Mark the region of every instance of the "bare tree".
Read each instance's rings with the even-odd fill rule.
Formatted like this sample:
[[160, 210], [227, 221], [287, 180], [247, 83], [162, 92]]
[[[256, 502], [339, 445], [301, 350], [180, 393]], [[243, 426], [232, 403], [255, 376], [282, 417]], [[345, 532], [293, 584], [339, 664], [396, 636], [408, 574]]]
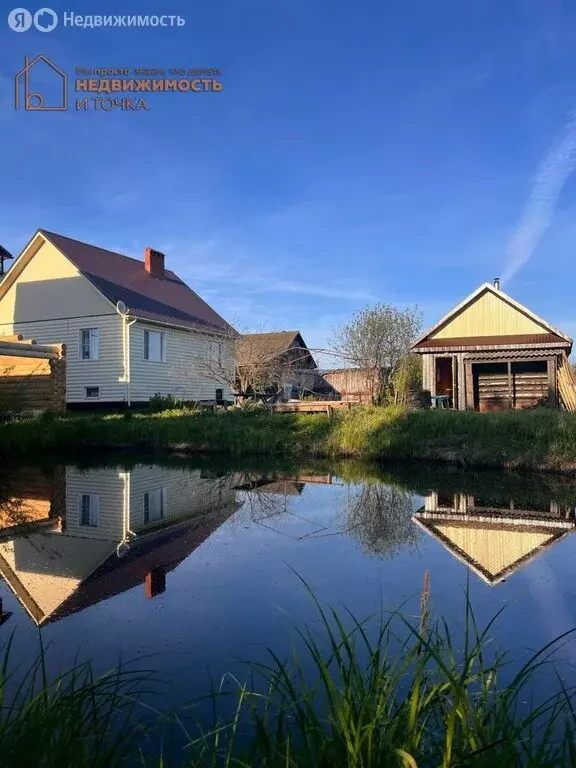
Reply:
[[380, 394], [388, 385], [409, 353], [410, 344], [418, 334], [421, 328], [422, 317], [417, 307], [408, 307], [403, 310], [389, 304], [377, 304], [373, 306], [368, 306], [356, 313], [350, 322], [337, 330], [331, 343], [337, 353], [365, 372], [370, 381], [373, 402]]
[[283, 389], [285, 384], [298, 379], [299, 371], [305, 360], [310, 358], [310, 351], [305, 347], [293, 346], [279, 351], [262, 345], [257, 334], [247, 333], [240, 335], [231, 333], [208, 345], [205, 352], [198, 356], [196, 367], [202, 376], [227, 383], [238, 395], [246, 397], [262, 397], [274, 399]]
[[283, 390], [285, 384], [294, 378], [300, 355], [297, 350], [289, 354], [284, 350], [280, 352], [268, 349], [259, 342], [257, 335], [246, 334], [236, 341], [235, 349], [236, 371], [239, 393], [245, 395], [265, 395], [274, 398]]

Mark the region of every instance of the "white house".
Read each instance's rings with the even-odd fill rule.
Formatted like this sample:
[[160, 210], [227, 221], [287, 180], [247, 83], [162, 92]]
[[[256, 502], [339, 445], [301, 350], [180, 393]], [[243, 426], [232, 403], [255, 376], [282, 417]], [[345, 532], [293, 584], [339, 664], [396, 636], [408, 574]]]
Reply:
[[0, 335], [22, 334], [42, 344], [65, 343], [67, 347], [67, 403], [86, 404], [97, 402], [131, 404], [148, 401], [155, 393], [196, 401], [225, 401], [233, 399], [230, 385], [233, 368], [233, 341], [237, 334], [229, 324], [174, 273], [165, 269], [164, 254], [147, 247], [142, 261], [43, 230], [38, 230], [0, 282]]

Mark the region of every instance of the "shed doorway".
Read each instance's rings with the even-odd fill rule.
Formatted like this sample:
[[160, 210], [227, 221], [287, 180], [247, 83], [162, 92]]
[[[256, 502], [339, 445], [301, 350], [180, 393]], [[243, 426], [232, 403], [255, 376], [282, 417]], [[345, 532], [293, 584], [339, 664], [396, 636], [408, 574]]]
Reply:
[[448, 407], [454, 407], [454, 366], [455, 362], [453, 357], [438, 357], [436, 360], [436, 386], [435, 390], [436, 396], [443, 396], [448, 398]]

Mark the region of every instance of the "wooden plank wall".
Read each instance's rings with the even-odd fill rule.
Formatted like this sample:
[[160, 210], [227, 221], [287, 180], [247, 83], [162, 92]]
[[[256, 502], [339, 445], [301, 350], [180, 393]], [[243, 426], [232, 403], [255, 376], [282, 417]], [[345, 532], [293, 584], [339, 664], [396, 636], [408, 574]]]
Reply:
[[512, 374], [509, 380], [508, 371], [496, 372], [484, 372], [479, 365], [476, 379], [477, 393], [480, 411], [503, 410], [511, 407], [518, 409], [531, 408], [547, 401], [549, 396], [548, 381], [548, 371], [545, 366], [542, 371], [516, 371], [512, 367]]
[[362, 370], [356, 369], [342, 369], [337, 371], [330, 371], [323, 374], [323, 378], [339, 393], [342, 401], [358, 402], [367, 404], [372, 402], [372, 395], [373, 377]]

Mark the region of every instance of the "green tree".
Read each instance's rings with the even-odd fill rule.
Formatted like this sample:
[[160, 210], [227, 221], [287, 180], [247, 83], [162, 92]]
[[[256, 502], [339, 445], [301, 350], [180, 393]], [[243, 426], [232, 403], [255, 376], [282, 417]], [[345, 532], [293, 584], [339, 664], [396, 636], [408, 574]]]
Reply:
[[390, 304], [379, 303], [372, 306], [368, 306], [356, 313], [351, 321], [336, 331], [331, 343], [334, 350], [351, 364], [363, 370], [369, 382], [373, 402], [378, 401], [389, 388], [391, 383], [409, 354], [410, 343], [417, 337], [422, 325], [422, 316], [417, 307], [408, 307], [402, 310]]

